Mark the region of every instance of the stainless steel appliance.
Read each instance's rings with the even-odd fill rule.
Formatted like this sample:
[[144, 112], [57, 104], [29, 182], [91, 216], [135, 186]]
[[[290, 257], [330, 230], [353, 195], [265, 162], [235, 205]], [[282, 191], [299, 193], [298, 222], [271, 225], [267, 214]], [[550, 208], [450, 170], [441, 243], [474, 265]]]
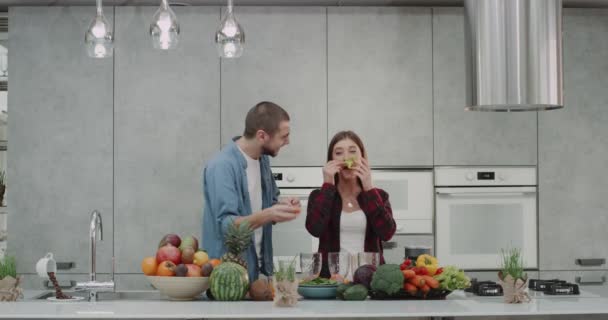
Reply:
[[494, 270], [500, 268], [501, 249], [517, 248], [521, 249], [525, 268], [532, 269], [538, 268], [537, 213], [536, 167], [437, 167], [435, 173], [436, 209], [436, 232], [435, 251], [439, 260], [444, 265], [454, 265], [467, 270]]
[[[433, 182], [431, 170], [385, 169], [372, 169], [372, 178], [374, 186], [384, 189], [389, 195], [394, 218], [397, 222], [397, 234], [431, 234], [433, 223]], [[273, 229], [273, 249], [275, 258], [287, 256], [293, 256], [300, 253], [316, 252], [318, 248], [318, 239], [309, 235], [305, 227], [308, 197], [313, 190], [322, 186], [323, 180], [321, 167], [273, 167], [272, 171], [276, 182], [281, 192], [281, 196], [294, 196], [300, 199], [302, 207], [302, 213], [298, 218], [290, 222], [277, 224]], [[403, 253], [402, 246], [399, 255]]]
[[557, 109], [563, 107], [562, 18], [562, 0], [465, 0], [465, 37], [467, 81], [467, 110], [496, 111], [528, 111]]

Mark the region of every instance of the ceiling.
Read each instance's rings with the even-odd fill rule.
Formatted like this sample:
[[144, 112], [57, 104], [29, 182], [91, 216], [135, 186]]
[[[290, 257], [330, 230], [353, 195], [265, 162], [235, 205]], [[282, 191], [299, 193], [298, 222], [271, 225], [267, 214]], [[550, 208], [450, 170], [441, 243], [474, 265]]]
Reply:
[[[269, 5], [292, 6], [312, 6], [316, 5], [323, 6], [463, 6], [463, 0], [234, 0], [235, 5]], [[95, 5], [95, 0], [0, 0], [0, 7], [5, 9], [10, 6], [54, 6], [77, 5]], [[565, 7], [608, 7], [608, 0], [563, 0]], [[147, 5], [157, 5], [161, 0], [103, 0], [104, 5], [130, 6]], [[173, 5], [224, 5], [226, 0], [168, 0]]]

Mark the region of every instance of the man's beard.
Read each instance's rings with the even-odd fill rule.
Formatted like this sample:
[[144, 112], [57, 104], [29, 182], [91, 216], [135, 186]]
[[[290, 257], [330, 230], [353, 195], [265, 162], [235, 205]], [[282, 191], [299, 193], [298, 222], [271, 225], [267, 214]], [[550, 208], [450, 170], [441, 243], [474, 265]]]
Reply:
[[276, 157], [278, 153], [278, 150], [273, 150], [265, 146], [262, 146], [262, 154], [264, 155], [268, 155], [274, 157]]

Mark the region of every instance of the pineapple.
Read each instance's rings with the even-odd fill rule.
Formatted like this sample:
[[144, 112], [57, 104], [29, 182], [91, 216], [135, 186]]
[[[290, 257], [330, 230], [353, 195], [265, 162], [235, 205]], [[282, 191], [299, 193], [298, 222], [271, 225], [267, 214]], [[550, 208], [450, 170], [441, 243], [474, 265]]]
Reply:
[[229, 226], [226, 232], [225, 239], [225, 244], [228, 252], [221, 257], [222, 262], [233, 262], [241, 265], [247, 270], [247, 264], [241, 255], [251, 244], [251, 239], [254, 231], [250, 227], [248, 222], [245, 221], [237, 225], [235, 222]]

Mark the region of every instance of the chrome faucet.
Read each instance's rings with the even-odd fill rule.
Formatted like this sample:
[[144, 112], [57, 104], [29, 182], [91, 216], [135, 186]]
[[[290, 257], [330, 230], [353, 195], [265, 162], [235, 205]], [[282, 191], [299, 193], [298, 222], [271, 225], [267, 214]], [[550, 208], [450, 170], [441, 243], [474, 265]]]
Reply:
[[[90, 268], [89, 281], [76, 283], [75, 291], [89, 291], [89, 301], [97, 301], [97, 292], [103, 292], [114, 291], [115, 287], [114, 280], [114, 259], [112, 259], [112, 278], [110, 281], [100, 282], [96, 280], [96, 241], [98, 237], [100, 241], [103, 241], [103, 227], [101, 215], [96, 209], [91, 213], [89, 233], [90, 249], [89, 256]], [[98, 235], [99, 230], [99, 237]]]

